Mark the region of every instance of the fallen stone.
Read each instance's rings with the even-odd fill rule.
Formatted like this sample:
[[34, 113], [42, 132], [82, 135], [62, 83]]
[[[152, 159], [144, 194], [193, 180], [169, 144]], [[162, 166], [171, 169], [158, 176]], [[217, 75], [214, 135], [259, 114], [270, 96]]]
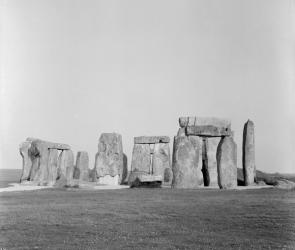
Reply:
[[173, 151], [172, 164], [173, 177], [172, 186], [174, 188], [196, 188], [200, 187], [203, 183], [203, 178], [201, 170], [202, 163], [202, 142], [201, 138], [196, 136], [184, 137], [179, 137], [175, 136], [174, 139]]
[[99, 177], [98, 181], [97, 182], [98, 184], [109, 185], [118, 185], [119, 181], [119, 175], [114, 176], [106, 175], [102, 177]]
[[237, 148], [236, 144], [233, 139], [234, 138], [229, 137], [226, 137], [222, 138], [218, 146], [217, 151], [217, 160], [218, 180], [218, 184], [221, 189], [229, 189], [236, 188], [237, 186]]
[[119, 175], [118, 184], [122, 183], [123, 170], [124, 166], [123, 157], [123, 153], [122, 138], [120, 134], [112, 133], [103, 133], [100, 137], [98, 147], [98, 153], [96, 154], [95, 167], [97, 174], [97, 178], [103, 177], [107, 175], [113, 176]]
[[76, 179], [80, 179], [82, 181], [89, 181], [89, 157], [87, 152], [85, 151], [79, 151], [77, 154], [76, 160], [75, 173], [77, 170], [78, 174], [78, 175], [75, 176]]
[[134, 143], [137, 144], [147, 144], [164, 143], [168, 143], [170, 142], [170, 138], [167, 136], [141, 136], [139, 137], [135, 137], [134, 139]]
[[150, 174], [152, 170], [151, 169], [151, 155], [150, 148], [149, 144], [134, 144], [132, 156], [131, 168], [132, 172], [137, 171], [141, 171]]
[[152, 160], [152, 174], [158, 176], [162, 176], [163, 178], [162, 182], [163, 181], [172, 183], [172, 179], [167, 179], [167, 173], [166, 176], [166, 180], [164, 180], [165, 174], [165, 170], [166, 172], [170, 170], [171, 170], [170, 156], [170, 152], [169, 145], [168, 143], [156, 143], [158, 144], [154, 144], [154, 150]]
[[285, 179], [280, 179], [282, 180], [277, 180], [275, 186], [276, 188], [288, 190], [295, 190], [295, 182]]
[[20, 180], [21, 182], [24, 181], [29, 181], [30, 179], [30, 174], [32, 166], [32, 161], [30, 156], [29, 155], [29, 149], [31, 146], [31, 142], [27, 141], [26, 141], [22, 143], [21, 143], [19, 147], [20, 153], [22, 157], [23, 161], [22, 172]]
[[49, 156], [47, 168], [48, 168], [48, 177], [47, 184], [48, 186], [52, 186], [55, 185], [57, 179], [58, 171], [58, 150], [56, 149], [50, 149], [49, 152]]
[[207, 125], [203, 126], [190, 126], [186, 127], [186, 135], [191, 136], [189, 135], [201, 136], [212, 137], [231, 136], [231, 131], [229, 128], [225, 128], [217, 127], [210, 125]]
[[249, 120], [245, 123], [243, 133], [243, 157], [242, 155], [243, 161], [243, 165], [244, 181], [246, 186], [254, 184], [256, 176], [255, 155], [255, 148], [254, 127], [254, 123], [250, 120]]
[[162, 181], [163, 181], [163, 177], [161, 175], [155, 176], [157, 175], [151, 175], [141, 171], [130, 172], [128, 183], [131, 188], [136, 187], [161, 187]]

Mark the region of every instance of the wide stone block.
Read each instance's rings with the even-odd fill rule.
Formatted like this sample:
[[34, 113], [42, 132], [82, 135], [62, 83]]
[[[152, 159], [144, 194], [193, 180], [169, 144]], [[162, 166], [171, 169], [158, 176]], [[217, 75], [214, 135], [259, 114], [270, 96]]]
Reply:
[[212, 117], [180, 117], [179, 119], [179, 123], [180, 127], [195, 126], [207, 126], [209, 125], [217, 127], [226, 128], [231, 128], [231, 122], [229, 119]]
[[236, 144], [233, 139], [234, 138], [229, 137], [226, 137], [222, 138], [218, 146], [217, 153], [217, 158], [218, 180], [218, 184], [221, 189], [229, 189], [236, 188], [237, 184], [237, 148]]
[[134, 143], [137, 144], [147, 144], [164, 143], [168, 143], [170, 142], [170, 138], [167, 136], [141, 136], [139, 137], [135, 137], [134, 139]]
[[24, 181], [28, 181], [30, 178], [30, 174], [32, 166], [32, 162], [31, 158], [29, 154], [29, 148], [31, 147], [31, 143], [30, 141], [26, 141], [22, 143], [21, 143], [19, 147], [19, 150], [23, 160], [22, 168], [22, 172], [20, 180], [21, 182]]
[[150, 174], [152, 170], [151, 167], [151, 152], [150, 145], [148, 144], [134, 144], [132, 156], [131, 169], [133, 171], [141, 171]]
[[249, 120], [245, 123], [243, 133], [243, 154], [242, 158], [243, 164], [244, 182], [246, 186], [249, 185], [253, 184], [255, 181], [256, 175], [255, 154], [255, 148], [254, 127], [254, 123], [250, 120]]
[[201, 171], [202, 161], [202, 139], [196, 136], [184, 137], [179, 137], [175, 136], [174, 139], [173, 151], [172, 164], [173, 177], [172, 186], [174, 188], [196, 188], [200, 187], [203, 183], [203, 176]]
[[199, 136], [212, 137], [231, 136], [231, 131], [229, 128], [215, 127], [217, 126], [207, 125], [201, 126], [190, 126], [186, 127], [186, 135], [191, 136], [189, 135]]
[[98, 153], [96, 154], [95, 167], [97, 174], [97, 178], [103, 177], [107, 175], [113, 176], [119, 175], [118, 184], [122, 183], [123, 170], [124, 166], [123, 165], [123, 153], [122, 138], [120, 134], [112, 133], [103, 133], [100, 137], [98, 147]]

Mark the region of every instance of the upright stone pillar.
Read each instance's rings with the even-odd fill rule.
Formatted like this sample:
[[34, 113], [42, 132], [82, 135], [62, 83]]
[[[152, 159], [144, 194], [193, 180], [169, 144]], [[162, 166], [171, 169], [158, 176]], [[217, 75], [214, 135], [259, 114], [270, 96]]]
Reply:
[[48, 181], [47, 185], [52, 186], [54, 185], [57, 179], [58, 171], [58, 150], [56, 149], [50, 149], [49, 151], [48, 168]]
[[77, 171], [79, 173], [78, 176], [77, 176], [80, 181], [89, 181], [89, 160], [88, 153], [85, 151], [80, 151], [77, 153], [76, 162], [75, 171]]
[[32, 161], [30, 156], [29, 155], [29, 148], [31, 147], [31, 143], [30, 141], [26, 141], [22, 143], [21, 143], [19, 147], [20, 153], [22, 157], [23, 163], [22, 172], [20, 181], [29, 181], [30, 177], [30, 174], [32, 166]]
[[172, 168], [173, 173], [172, 188], [196, 188], [200, 187], [203, 183], [203, 179], [201, 170], [202, 150], [202, 139], [196, 136], [189, 136], [191, 137], [183, 136], [178, 137], [177, 135], [174, 139], [173, 151]]
[[223, 137], [220, 142], [217, 149], [217, 160], [218, 180], [218, 184], [221, 189], [229, 189], [236, 188], [237, 184], [237, 149], [236, 144], [233, 139], [232, 137]]
[[169, 143], [156, 143], [154, 146], [153, 156], [152, 161], [152, 166], [153, 174], [156, 175], [160, 175], [163, 177], [163, 181], [171, 184], [172, 180], [172, 173], [170, 161], [170, 154]]
[[149, 174], [151, 174], [151, 166], [150, 168], [151, 162], [151, 152], [150, 145], [148, 144], [134, 144], [132, 155], [132, 157], [131, 168], [132, 172], [139, 171], [145, 172]]
[[255, 181], [256, 176], [255, 155], [255, 149], [254, 128], [254, 123], [250, 120], [249, 120], [245, 123], [243, 133], [243, 164], [244, 184], [247, 186], [253, 184]]
[[60, 154], [58, 158], [58, 185], [72, 186], [73, 182], [74, 166], [74, 155], [72, 150], [63, 150]]

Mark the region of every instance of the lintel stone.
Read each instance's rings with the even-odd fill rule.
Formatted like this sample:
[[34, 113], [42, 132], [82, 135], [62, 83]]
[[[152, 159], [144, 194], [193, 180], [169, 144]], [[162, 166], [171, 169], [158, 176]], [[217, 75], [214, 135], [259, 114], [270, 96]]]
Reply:
[[210, 125], [206, 125], [204, 126], [190, 126], [186, 127], [186, 135], [204, 136], [211, 137], [232, 136], [231, 130], [230, 128], [220, 127]]
[[141, 136], [139, 137], [135, 137], [134, 139], [134, 143], [137, 144], [147, 144], [164, 143], [168, 143], [170, 142], [170, 138], [167, 136]]

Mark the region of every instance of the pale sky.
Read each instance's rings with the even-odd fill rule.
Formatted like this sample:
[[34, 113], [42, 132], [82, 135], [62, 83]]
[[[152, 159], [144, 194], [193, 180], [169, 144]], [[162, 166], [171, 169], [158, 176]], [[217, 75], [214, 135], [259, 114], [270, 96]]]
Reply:
[[178, 131], [178, 116], [213, 116], [230, 118], [238, 147], [238, 167], [242, 166], [241, 158], [243, 125], [249, 118], [255, 122], [256, 144], [256, 164], [258, 169], [269, 172], [295, 172], [295, 77], [294, 22], [295, 2], [290, 0], [224, 0], [184, 1], [166, 0], [84, 1], [64, 0], [0, 0], [1, 5], [0, 36], [1, 123], [0, 132], [0, 168], [22, 168], [22, 163], [18, 145], [28, 137], [35, 137], [50, 141], [70, 144], [75, 153], [80, 150], [88, 151], [92, 168], [100, 134], [104, 132], [116, 132], [122, 134], [124, 150], [130, 166], [134, 136], [149, 135], [168, 135], [171, 139], [171, 153], [173, 137]]

